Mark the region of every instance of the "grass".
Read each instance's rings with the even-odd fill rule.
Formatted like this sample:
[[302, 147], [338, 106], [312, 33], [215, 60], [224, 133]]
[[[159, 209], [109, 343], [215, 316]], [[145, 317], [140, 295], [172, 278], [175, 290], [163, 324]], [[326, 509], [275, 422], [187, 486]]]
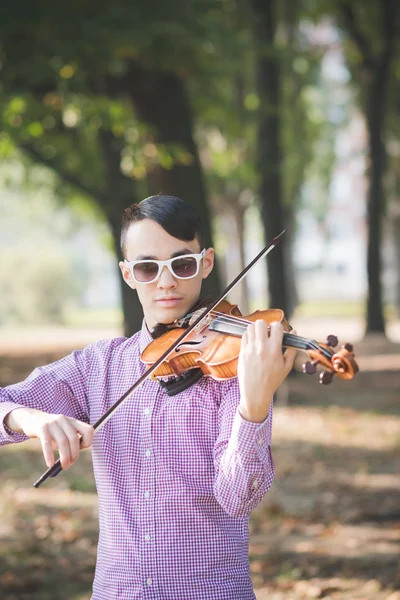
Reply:
[[[365, 301], [341, 301], [319, 300], [317, 301], [311, 301], [300, 304], [295, 310], [294, 317], [325, 318], [331, 317], [336, 318], [365, 318]], [[55, 326], [62, 326], [68, 328], [122, 328], [123, 316], [122, 310], [118, 307], [101, 309], [97, 308], [79, 308], [68, 311], [64, 317], [64, 323]], [[385, 309], [385, 318], [388, 320], [396, 318], [396, 310], [394, 306], [387, 306]], [[2, 330], [25, 328], [23, 324], [19, 325], [13, 324], [12, 327], [4, 326], [0, 328]], [[55, 325], [48, 323], [32, 324], [32, 328], [36, 326], [42, 328], [52, 327]], [[261, 300], [251, 304], [258, 307], [263, 306], [264, 302]]]
[[120, 308], [98, 309], [79, 308], [69, 312], [65, 318], [65, 325], [71, 327], [121, 327], [123, 318], [122, 312]]
[[[295, 310], [295, 316], [302, 317], [324, 317], [351, 318], [358, 317], [365, 318], [366, 306], [365, 301], [339, 301], [321, 300], [320, 301], [301, 303]], [[384, 315], [387, 320], [391, 319], [395, 317], [395, 306], [386, 306], [384, 310]]]

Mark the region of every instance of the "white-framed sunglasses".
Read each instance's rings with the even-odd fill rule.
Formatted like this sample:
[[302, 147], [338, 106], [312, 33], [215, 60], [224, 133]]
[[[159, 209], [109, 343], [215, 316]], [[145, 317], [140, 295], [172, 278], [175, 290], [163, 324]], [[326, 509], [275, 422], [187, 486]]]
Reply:
[[178, 279], [190, 279], [196, 277], [199, 271], [200, 262], [206, 253], [204, 248], [201, 253], [178, 256], [167, 260], [147, 260], [127, 261], [125, 258], [125, 263], [129, 268], [135, 282], [144, 284], [151, 283], [159, 279], [164, 266], [166, 266], [172, 275]]

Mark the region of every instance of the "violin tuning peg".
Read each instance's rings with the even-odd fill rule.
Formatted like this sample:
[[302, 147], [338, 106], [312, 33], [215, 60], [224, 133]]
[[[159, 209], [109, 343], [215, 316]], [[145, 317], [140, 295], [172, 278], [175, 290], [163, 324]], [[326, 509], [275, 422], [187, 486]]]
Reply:
[[303, 373], [312, 375], [316, 373], [316, 365], [317, 365], [319, 361], [306, 361], [302, 366]]
[[337, 346], [338, 344], [338, 340], [337, 336], [333, 335], [328, 335], [326, 341], [326, 342], [328, 346], [333, 348]]
[[343, 345], [342, 348], [345, 349], [350, 352], [353, 352], [353, 345], [349, 343], [347, 343]]
[[330, 384], [332, 381], [333, 375], [332, 373], [328, 371], [325, 371], [320, 374], [319, 381], [321, 384], [326, 385]]

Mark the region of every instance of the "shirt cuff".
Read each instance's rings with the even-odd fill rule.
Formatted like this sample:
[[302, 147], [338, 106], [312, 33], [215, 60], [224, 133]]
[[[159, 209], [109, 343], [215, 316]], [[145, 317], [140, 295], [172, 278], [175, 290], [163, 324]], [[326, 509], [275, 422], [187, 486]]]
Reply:
[[8, 414], [14, 410], [18, 408], [25, 408], [19, 404], [12, 402], [8, 401], [0, 403], [0, 438], [7, 442], [14, 443], [22, 442], [30, 438], [23, 433], [16, 432], [8, 428], [5, 424], [5, 419]]
[[259, 423], [251, 422], [244, 419], [237, 408], [233, 423], [231, 435], [231, 439], [235, 451], [245, 458], [246, 457], [252, 458], [256, 457], [262, 461], [266, 460], [269, 456], [269, 449], [271, 442], [270, 413], [263, 422]]

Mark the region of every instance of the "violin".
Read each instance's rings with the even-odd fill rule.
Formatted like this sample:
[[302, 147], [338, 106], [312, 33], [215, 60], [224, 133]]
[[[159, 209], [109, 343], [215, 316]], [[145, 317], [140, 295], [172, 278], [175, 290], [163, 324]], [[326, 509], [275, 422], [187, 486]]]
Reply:
[[328, 336], [325, 343], [319, 342], [290, 333], [292, 328], [285, 317], [283, 311], [279, 309], [258, 310], [244, 317], [237, 306], [223, 299], [190, 333], [181, 344], [175, 344], [185, 330], [202, 311], [195, 311], [171, 326], [166, 332], [152, 341], [141, 354], [141, 360], [150, 368], [170, 347], [174, 348], [151, 374], [150, 379], [161, 380], [171, 377], [180, 377], [192, 369], [201, 369], [203, 374], [217, 380], [226, 380], [237, 376], [237, 368], [242, 336], [250, 324], [260, 318], [269, 325], [277, 321], [283, 324], [284, 331], [282, 345], [304, 351], [311, 359], [303, 364], [303, 372], [307, 374], [316, 374], [318, 364], [322, 369], [319, 378], [320, 383], [326, 385], [330, 383], [335, 375], [341, 379], [350, 380], [360, 371], [355, 360], [352, 344], [345, 343], [336, 353], [334, 349], [338, 344], [338, 338], [332, 334]]

